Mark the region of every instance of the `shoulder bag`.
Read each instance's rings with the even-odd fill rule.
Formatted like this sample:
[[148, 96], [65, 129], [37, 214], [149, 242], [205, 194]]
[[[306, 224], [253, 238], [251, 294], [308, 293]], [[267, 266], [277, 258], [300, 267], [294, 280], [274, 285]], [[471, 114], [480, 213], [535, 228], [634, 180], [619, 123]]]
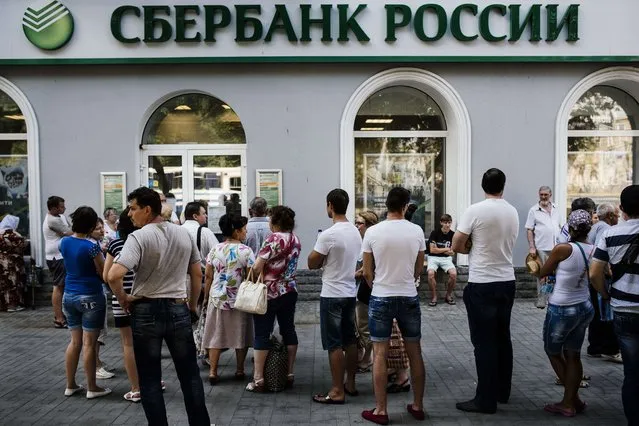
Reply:
[[249, 269], [246, 279], [239, 285], [234, 308], [247, 313], [262, 315], [266, 313], [267, 309], [267, 287], [263, 282], [262, 274], [259, 275], [257, 281], [253, 282], [252, 279], [253, 278], [252, 269]]

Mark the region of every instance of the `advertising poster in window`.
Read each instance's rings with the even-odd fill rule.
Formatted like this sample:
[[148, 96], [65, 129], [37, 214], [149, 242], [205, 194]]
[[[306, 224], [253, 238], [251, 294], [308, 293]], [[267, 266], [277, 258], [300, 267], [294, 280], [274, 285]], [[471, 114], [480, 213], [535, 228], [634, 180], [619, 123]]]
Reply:
[[126, 207], [126, 177], [125, 172], [101, 172], [101, 211], [103, 211], [107, 208], [114, 208], [119, 213], [123, 211]]
[[10, 214], [19, 218], [17, 230], [22, 236], [29, 237], [29, 214], [28, 191], [28, 164], [27, 157], [17, 156], [14, 155], [0, 158], [0, 217]]
[[278, 205], [282, 204], [282, 169], [266, 170], [256, 170], [256, 195], [265, 199], [269, 208]]
[[435, 154], [420, 153], [402, 154], [383, 154], [364, 154], [364, 210], [372, 210], [381, 217], [385, 217], [386, 209], [385, 203], [387, 195], [390, 189], [396, 186], [402, 186], [411, 192], [411, 204], [415, 204], [416, 208], [412, 222], [417, 223], [424, 223], [432, 229], [433, 225], [432, 213], [434, 208], [433, 182], [435, 167]]

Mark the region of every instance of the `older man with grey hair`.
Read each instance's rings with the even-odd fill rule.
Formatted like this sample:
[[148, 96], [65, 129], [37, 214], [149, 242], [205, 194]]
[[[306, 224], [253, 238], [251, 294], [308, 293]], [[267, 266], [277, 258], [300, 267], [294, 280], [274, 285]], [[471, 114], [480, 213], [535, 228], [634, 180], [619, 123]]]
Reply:
[[266, 215], [267, 211], [267, 201], [261, 197], [256, 197], [249, 203], [249, 209], [250, 217], [247, 224], [247, 232], [246, 243], [253, 251], [257, 255], [263, 243], [272, 233], [270, 228], [269, 219]]
[[612, 226], [617, 225], [620, 213], [618, 208], [609, 203], [602, 203], [597, 206], [596, 213], [599, 219], [599, 221], [593, 225], [588, 235], [588, 243], [594, 245], [596, 244], [603, 231]]
[[[552, 192], [549, 186], [541, 186], [538, 193], [539, 197], [539, 201], [529, 209], [525, 227], [527, 231], [527, 237], [529, 245], [529, 253], [534, 257], [539, 257], [542, 264], [547, 260], [550, 253], [555, 245], [561, 230], [559, 211], [551, 201]], [[544, 309], [546, 304], [545, 296], [539, 292], [543, 283], [538, 277], [537, 282], [537, 299], [535, 305], [537, 308]]]

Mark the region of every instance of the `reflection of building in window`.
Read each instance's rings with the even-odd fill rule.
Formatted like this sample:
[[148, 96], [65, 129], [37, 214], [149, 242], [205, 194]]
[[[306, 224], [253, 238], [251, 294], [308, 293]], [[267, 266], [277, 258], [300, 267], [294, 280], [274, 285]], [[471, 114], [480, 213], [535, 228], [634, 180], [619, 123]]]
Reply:
[[443, 182], [445, 158], [444, 154], [447, 131], [445, 120], [439, 106], [426, 94], [412, 87], [394, 86], [379, 91], [370, 97], [361, 107], [356, 117], [354, 126], [355, 144], [355, 213], [371, 209], [384, 218], [386, 194], [393, 187], [399, 185], [411, 190], [411, 200], [417, 207], [412, 220], [428, 233], [435, 227], [434, 218], [444, 213], [444, 189]]
[[619, 194], [624, 187], [637, 181], [636, 163], [639, 132], [637, 128], [637, 119], [639, 115], [639, 103], [627, 93], [614, 87], [604, 86], [597, 86], [585, 93], [575, 105], [571, 113], [568, 135], [568, 166], [567, 181], [568, 205], [576, 197], [591, 197], [596, 203], [609, 202], [617, 202]]
[[0, 144], [0, 219], [8, 214], [16, 216], [20, 219], [17, 231], [25, 237], [29, 236], [28, 170], [27, 133], [25, 118], [17, 104], [5, 93], [0, 90], [0, 140], [3, 144]]

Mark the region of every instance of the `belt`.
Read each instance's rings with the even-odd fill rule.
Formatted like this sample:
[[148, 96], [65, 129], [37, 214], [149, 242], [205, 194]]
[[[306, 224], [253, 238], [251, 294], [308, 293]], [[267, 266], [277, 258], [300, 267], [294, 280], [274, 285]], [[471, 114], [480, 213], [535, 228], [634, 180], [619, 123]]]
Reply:
[[168, 301], [173, 302], [177, 304], [184, 304], [188, 303], [189, 298], [156, 298], [140, 297], [134, 301], [134, 303], [138, 303], [158, 301]]

